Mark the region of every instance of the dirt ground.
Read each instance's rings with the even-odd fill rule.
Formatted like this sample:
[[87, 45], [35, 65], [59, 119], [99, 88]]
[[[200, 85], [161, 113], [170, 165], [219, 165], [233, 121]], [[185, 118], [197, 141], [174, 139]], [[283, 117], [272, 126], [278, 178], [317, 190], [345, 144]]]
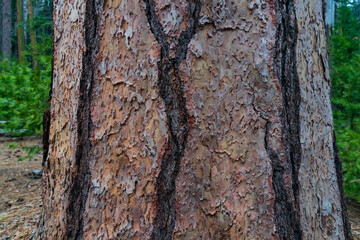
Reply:
[[[36, 179], [36, 176], [30, 172], [36, 170], [41, 170], [42, 160], [42, 152], [40, 151], [41, 143], [41, 139], [32, 137], [24, 138], [16, 138], [0, 137], [0, 240], [15, 239], [29, 239], [37, 224], [40, 215], [41, 199], [41, 179]], [[352, 224], [352, 230], [354, 239], [360, 240], [360, 204], [352, 200], [347, 199], [347, 203], [349, 216]], [[32, 152], [29, 154], [30, 149]]]
[[37, 224], [40, 215], [41, 197], [41, 179], [34, 179], [35, 176], [26, 176], [33, 170], [41, 170], [42, 160], [42, 152], [26, 157], [29, 148], [35, 149], [41, 147], [41, 139], [32, 137], [23, 139], [15, 138], [0, 137], [0, 240], [11, 239], [28, 239], [31, 235]]

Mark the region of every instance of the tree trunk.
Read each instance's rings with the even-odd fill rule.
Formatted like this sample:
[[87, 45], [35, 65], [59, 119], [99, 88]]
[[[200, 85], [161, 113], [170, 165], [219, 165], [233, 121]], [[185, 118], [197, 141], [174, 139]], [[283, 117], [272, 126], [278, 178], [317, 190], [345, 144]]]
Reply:
[[11, 0], [2, 0], [2, 42], [1, 40], [2, 45], [1, 48], [3, 57], [7, 56], [10, 60], [11, 58], [11, 10]]
[[23, 5], [22, 0], [16, 0], [17, 18], [17, 41], [18, 47], [17, 45], [18, 53], [18, 59], [19, 63], [21, 63], [23, 62], [23, 58], [22, 56], [24, 48], [24, 36], [23, 17]]
[[33, 66], [36, 67], [37, 67], [36, 56], [36, 42], [37, 44], [36, 37], [36, 33], [34, 28], [33, 17], [34, 17], [33, 8], [31, 0], [27, 0], [28, 15], [29, 25], [30, 39], [32, 54]]
[[321, 1], [199, 1], [167, 1], [157, 0], [104, 2], [96, 0], [66, 2], [55, 0], [54, 5], [54, 59], [48, 155], [44, 167], [43, 211], [37, 238], [49, 239], [352, 239], [343, 198], [341, 164], [336, 147], [329, 94], [330, 88], [324, 23]]

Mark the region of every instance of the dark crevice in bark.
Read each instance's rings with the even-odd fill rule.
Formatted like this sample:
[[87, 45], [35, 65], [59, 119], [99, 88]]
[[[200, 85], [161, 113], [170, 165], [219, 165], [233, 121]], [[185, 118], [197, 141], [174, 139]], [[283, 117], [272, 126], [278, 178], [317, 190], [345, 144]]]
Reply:
[[47, 158], [49, 150], [49, 140], [50, 122], [51, 117], [50, 110], [51, 109], [46, 109], [43, 114], [43, 140], [42, 138], [43, 146], [43, 156], [42, 167], [44, 171], [44, 167], [47, 161]]
[[291, 194], [287, 194], [287, 199], [283, 199], [283, 196], [278, 196], [286, 189], [283, 185], [279, 176], [276, 176], [276, 171], [274, 171], [273, 181], [274, 189], [281, 187], [285, 189], [277, 194], [275, 189], [276, 200], [275, 209], [275, 220], [279, 234], [280, 239], [302, 239], [302, 233], [300, 219], [299, 192], [299, 184], [298, 175], [301, 162], [300, 125], [300, 116], [299, 114], [301, 98], [299, 81], [297, 73], [296, 60], [297, 24], [294, 2], [291, 0], [281, 0], [276, 2], [277, 18], [276, 49], [275, 54], [277, 74], [280, 82], [283, 99], [283, 110], [281, 114], [281, 121], [283, 136], [283, 142], [286, 147], [286, 159], [284, 165], [286, 171], [291, 172], [292, 185]]
[[186, 100], [184, 95], [183, 84], [178, 68], [181, 63], [186, 57], [188, 45], [198, 29], [201, 4], [199, 0], [188, 1], [188, 27], [180, 34], [175, 49], [175, 58], [170, 58], [170, 44], [164, 31], [163, 27], [158, 18], [155, 10], [156, 6], [154, 0], [144, 0], [146, 7], [146, 14], [151, 31], [155, 37], [161, 48], [160, 59], [157, 64], [158, 66], [158, 85], [161, 96], [165, 104], [169, 133], [169, 137], [165, 151], [161, 161], [161, 169], [156, 181], [157, 207], [157, 213], [154, 222], [154, 226], [151, 239], [172, 239], [172, 235], [174, 230], [176, 217], [176, 188], [175, 184], [176, 178], [179, 172], [181, 158], [183, 157], [186, 146], [189, 129], [188, 114], [186, 106]]
[[[43, 146], [43, 158], [42, 165], [43, 171], [46, 164], [49, 150], [50, 144], [49, 139], [50, 129], [51, 117], [51, 113], [50, 109], [46, 109], [43, 114], [43, 140], [42, 138]], [[50, 105], [51, 104], [52, 92], [53, 84], [54, 64], [54, 43], [52, 43], [52, 57], [51, 64], [52, 68], [51, 75], [51, 81], [50, 85], [49, 98], [47, 101]]]
[[341, 159], [339, 154], [336, 140], [335, 131], [333, 131], [333, 145], [334, 157], [336, 173], [337, 181], [339, 187], [341, 208], [342, 220], [343, 221], [344, 235], [345, 239], [350, 240], [354, 239], [353, 238], [351, 232], [351, 226], [348, 218], [347, 209], [345, 203], [345, 199], [343, 187], [342, 165]]
[[298, 212], [294, 211], [294, 207], [288, 192], [285, 186], [285, 181], [284, 177], [285, 169], [281, 162], [280, 158], [274, 149], [269, 146], [269, 133], [271, 126], [271, 122], [267, 120], [265, 128], [265, 135], [264, 139], [265, 147], [266, 151], [270, 158], [272, 167], [272, 183], [275, 194], [275, 203], [274, 203], [276, 230], [280, 239], [288, 240], [289, 239], [302, 239], [302, 233], [299, 228], [300, 224], [298, 217]]
[[76, 154], [76, 159], [72, 185], [69, 198], [69, 203], [66, 214], [67, 236], [68, 239], [82, 239], [84, 221], [83, 216], [90, 184], [90, 177], [89, 162], [92, 157], [91, 152], [92, 147], [90, 142], [93, 126], [91, 114], [92, 85], [94, 80], [95, 62], [95, 57], [99, 43], [97, 35], [98, 22], [96, 10], [96, 0], [86, 0], [85, 20], [84, 24], [85, 32], [85, 44], [86, 50], [83, 56], [82, 69], [82, 73], [80, 81], [80, 89], [79, 104], [77, 112], [77, 132], [78, 136]]

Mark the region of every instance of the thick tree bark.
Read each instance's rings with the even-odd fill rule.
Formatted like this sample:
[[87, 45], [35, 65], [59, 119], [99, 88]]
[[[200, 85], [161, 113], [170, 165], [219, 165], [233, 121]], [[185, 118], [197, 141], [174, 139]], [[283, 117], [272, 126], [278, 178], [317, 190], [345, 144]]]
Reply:
[[11, 40], [11, 0], [2, 0], [2, 39], [1, 44], [2, 44], [1, 48], [3, 57], [6, 56], [10, 59], [11, 59], [11, 51], [12, 47]]
[[342, 190], [341, 165], [334, 138], [329, 92], [329, 80], [325, 33], [321, 1], [203, 1], [199, 0], [177, 1], [148, 0], [103, 2], [99, 0], [65, 2], [61, 0], [54, 0], [54, 63], [49, 135], [49, 147], [44, 168], [44, 207], [37, 237], [51, 239], [351, 239]]

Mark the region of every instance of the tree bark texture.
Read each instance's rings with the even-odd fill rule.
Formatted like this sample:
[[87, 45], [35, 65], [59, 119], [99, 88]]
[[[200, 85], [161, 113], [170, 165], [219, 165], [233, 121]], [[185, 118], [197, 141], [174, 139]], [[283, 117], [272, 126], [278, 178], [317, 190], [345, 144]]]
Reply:
[[203, 1], [199, 0], [177, 1], [151, 0], [129, 1], [76, 0], [72, 1], [54, 0], [54, 61], [49, 136], [49, 147], [44, 169], [44, 206], [38, 236], [47, 239], [351, 239], [342, 190], [341, 165], [334, 138], [330, 98], [330, 87], [322, 6], [322, 1], [298, 0], [290, 1]]
[[2, 38], [1, 45], [2, 43], [1, 49], [3, 57], [5, 57], [5, 54], [10, 60], [11, 58], [11, 51], [12, 47], [11, 40], [11, 0], [2, 0], [2, 31], [1, 36], [2, 34]]

